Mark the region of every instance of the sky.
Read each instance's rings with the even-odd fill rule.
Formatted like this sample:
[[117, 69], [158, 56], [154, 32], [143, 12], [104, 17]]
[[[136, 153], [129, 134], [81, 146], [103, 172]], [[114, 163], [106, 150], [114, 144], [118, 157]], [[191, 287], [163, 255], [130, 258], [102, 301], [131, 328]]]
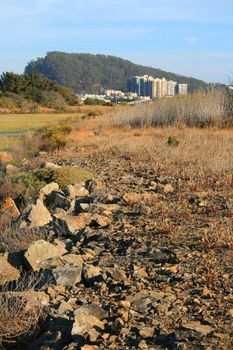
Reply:
[[16, 73], [23, 73], [25, 67], [28, 62], [39, 57], [43, 57], [50, 51], [97, 53], [112, 55], [128, 59], [136, 63], [157, 68], [187, 76], [191, 76], [209, 82], [215, 82], [228, 83], [233, 80], [233, 0], [90, 0], [0, 0], [0, 73], [7, 71], [12, 71]]

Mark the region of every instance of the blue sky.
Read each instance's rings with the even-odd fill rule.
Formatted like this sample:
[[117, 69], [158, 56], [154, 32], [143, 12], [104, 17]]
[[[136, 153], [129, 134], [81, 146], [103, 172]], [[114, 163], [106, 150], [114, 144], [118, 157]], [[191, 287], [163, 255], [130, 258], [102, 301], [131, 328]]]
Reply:
[[30, 60], [45, 56], [47, 51], [84, 52], [110, 54], [129, 59], [134, 62], [159, 68], [187, 76], [191, 76], [212, 82], [223, 82], [228, 83], [229, 79], [233, 80], [233, 0], [197, 0], [193, 1], [179, 0], [93, 0], [86, 1], [73, 0], [0, 0], [0, 71], [11, 71], [22, 73], [25, 66]]

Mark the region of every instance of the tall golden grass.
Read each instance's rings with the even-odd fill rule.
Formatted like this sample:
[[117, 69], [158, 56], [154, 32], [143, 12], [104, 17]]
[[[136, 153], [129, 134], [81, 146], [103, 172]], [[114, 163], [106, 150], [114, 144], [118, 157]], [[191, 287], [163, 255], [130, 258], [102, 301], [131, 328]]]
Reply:
[[184, 125], [190, 127], [205, 127], [216, 126], [220, 127], [228, 125], [232, 121], [226, 108], [226, 95], [220, 90], [214, 90], [206, 92], [199, 92], [191, 94], [179, 96], [162, 98], [151, 102], [137, 104], [131, 108], [116, 111], [109, 119], [110, 124], [114, 126], [127, 126], [134, 127], [157, 126], [165, 127], [166, 126], [175, 126]]

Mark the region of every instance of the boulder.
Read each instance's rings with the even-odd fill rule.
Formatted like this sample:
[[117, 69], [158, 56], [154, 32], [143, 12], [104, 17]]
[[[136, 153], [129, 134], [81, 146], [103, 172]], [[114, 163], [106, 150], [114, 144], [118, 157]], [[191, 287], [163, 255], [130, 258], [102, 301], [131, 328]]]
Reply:
[[8, 261], [8, 253], [5, 253], [0, 255], [0, 285], [10, 281], [18, 280], [18, 279], [20, 276], [20, 271], [13, 267]]
[[60, 266], [54, 269], [53, 271], [53, 275], [56, 281], [56, 284], [59, 286], [74, 286], [78, 283], [81, 282], [82, 274], [82, 269], [78, 267], [66, 265], [64, 266]]
[[53, 182], [52, 182], [48, 184], [47, 184], [42, 188], [40, 189], [39, 194], [40, 199], [43, 199], [45, 195], [46, 196], [50, 194], [50, 193], [54, 191], [58, 191], [59, 189], [59, 185], [57, 183]]
[[32, 205], [32, 206], [28, 219], [30, 222], [30, 228], [43, 226], [47, 225], [51, 220], [52, 222], [52, 218], [49, 211], [48, 210], [40, 199], [37, 199], [37, 201], [35, 205]]
[[64, 213], [59, 213], [54, 215], [54, 229], [58, 234], [67, 235], [74, 234], [80, 232], [80, 231], [85, 229], [85, 228], [89, 223], [91, 219], [92, 214], [88, 213], [81, 213], [77, 216], [68, 215]]
[[102, 307], [96, 304], [92, 303], [93, 304], [84, 305], [79, 308], [75, 312], [74, 322], [72, 330], [72, 336], [84, 336], [87, 332], [87, 334], [92, 335], [92, 330], [96, 331], [96, 329], [95, 328], [103, 330], [105, 322], [101, 321], [107, 316], [107, 313], [102, 308]]
[[66, 264], [77, 267], [82, 268], [83, 266], [83, 260], [81, 256], [76, 254], [66, 254], [61, 257], [61, 259], [64, 263], [65, 264]]
[[51, 192], [51, 193], [47, 195], [45, 199], [45, 203], [47, 207], [49, 210], [53, 210], [57, 208], [60, 208], [66, 211], [67, 210], [70, 208], [71, 202], [68, 198], [66, 198], [62, 192], [54, 191]]
[[68, 185], [67, 188], [67, 194], [70, 199], [73, 199], [77, 197], [87, 196], [89, 193], [89, 191], [83, 186], [79, 184], [74, 184], [76, 185]]
[[52, 267], [63, 264], [61, 260], [60, 259], [61, 256], [67, 252], [65, 248], [65, 243], [58, 241], [54, 244], [49, 243], [44, 240], [40, 240], [33, 242], [29, 247], [24, 255], [28, 263], [34, 271], [36, 271], [50, 267]]

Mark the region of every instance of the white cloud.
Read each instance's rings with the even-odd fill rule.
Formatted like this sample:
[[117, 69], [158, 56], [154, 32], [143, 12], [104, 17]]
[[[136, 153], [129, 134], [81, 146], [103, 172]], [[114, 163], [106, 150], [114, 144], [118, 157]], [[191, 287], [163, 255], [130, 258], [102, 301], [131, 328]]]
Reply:
[[193, 36], [189, 37], [185, 37], [184, 40], [190, 44], [193, 44], [197, 42], [199, 40], [195, 37], [191, 37]]

